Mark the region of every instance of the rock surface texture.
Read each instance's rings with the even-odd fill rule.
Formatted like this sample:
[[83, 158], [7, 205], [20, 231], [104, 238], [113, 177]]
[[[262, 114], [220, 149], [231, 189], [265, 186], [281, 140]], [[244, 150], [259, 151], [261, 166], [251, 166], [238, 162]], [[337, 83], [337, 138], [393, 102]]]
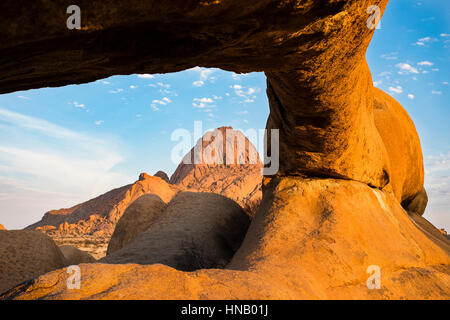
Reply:
[[153, 176], [161, 178], [163, 180], [168, 183], [169, 183], [169, 179], [170, 180], [168, 176], [165, 172], [161, 171], [159, 171]]
[[88, 252], [82, 251], [77, 248], [73, 246], [68, 245], [64, 245], [59, 247], [59, 248], [63, 254], [66, 260], [68, 265], [78, 265], [84, 263], [92, 263], [96, 262], [96, 259], [92, 257]]
[[153, 194], [146, 194], [134, 201], [127, 209], [117, 224], [108, 246], [107, 255], [111, 254], [119, 250], [126, 245], [130, 243], [141, 233], [149, 228], [163, 213], [167, 206], [167, 204], [161, 200], [161, 198]]
[[142, 232], [129, 244], [99, 261], [104, 263], [123, 264], [129, 263], [150, 264], [161, 263], [185, 271], [191, 271], [204, 268], [223, 268], [230, 260], [241, 244], [248, 228], [250, 220], [239, 205], [232, 200], [216, 194], [210, 193], [181, 192], [170, 202], [167, 208], [146, 230]]
[[117, 223], [131, 203], [140, 197], [145, 194], [155, 194], [168, 203], [174, 195], [179, 191], [176, 187], [170, 185], [158, 177], [151, 176], [143, 172], [135, 183], [119, 188], [113, 190], [93, 199], [70, 208], [50, 211], [45, 214], [42, 220], [26, 228], [29, 230], [36, 230], [41, 231], [53, 238], [58, 245], [73, 245], [88, 252], [98, 259], [105, 255], [109, 241]]
[[67, 265], [67, 261], [61, 251], [49, 237], [39, 232], [33, 231], [27, 231], [16, 230], [12, 231], [0, 231], [0, 294], [15, 286], [23, 282], [31, 279], [50, 271], [61, 268]]
[[[67, 290], [64, 285], [65, 269], [49, 273], [19, 288], [3, 298], [32, 299], [38, 298], [59, 299], [117, 299], [125, 297], [132, 299], [450, 299], [450, 260], [447, 249], [439, 247], [418, 229], [402, 208], [393, 194], [388, 194], [358, 182], [327, 179], [275, 178], [268, 182], [262, 204], [251, 225], [243, 244], [225, 270], [202, 270], [186, 273], [161, 265], [144, 266], [135, 264], [110, 265], [104, 264], [81, 265], [81, 269], [86, 281], [80, 290]], [[366, 283], [370, 275], [366, 272], [370, 265], [379, 265], [381, 272], [381, 290], [368, 290]]]
[[185, 156], [171, 177], [170, 182], [182, 189], [196, 191], [217, 193], [234, 200], [242, 206], [249, 215], [253, 216], [255, 209], [260, 203], [262, 196], [261, 186], [262, 182], [262, 165], [258, 152], [255, 147], [243, 133], [230, 127], [223, 127], [207, 132]]
[[[118, 74], [175, 72], [196, 66], [215, 67], [236, 72], [264, 71], [267, 77], [267, 91], [270, 108], [267, 129], [279, 129], [280, 170], [276, 176], [264, 178], [262, 203], [253, 219], [244, 241], [225, 270], [178, 271], [168, 266], [86, 264], [81, 266], [84, 280], [81, 290], [68, 290], [64, 285], [65, 269], [54, 271], [18, 287], [2, 298], [31, 299], [41, 298], [54, 299], [281, 299], [450, 299], [450, 259], [447, 239], [421, 216], [426, 203], [426, 193], [423, 188], [423, 167], [419, 141], [413, 125], [404, 111], [393, 99], [374, 89], [365, 54], [375, 28], [370, 24], [374, 19], [368, 8], [376, 4], [383, 13], [389, 0], [334, 0], [312, 1], [284, 0], [257, 0], [243, 4], [241, 0], [167, 0], [131, 1], [106, 0], [101, 2], [77, 1], [83, 12], [82, 30], [67, 30], [65, 10], [70, 2], [43, 0], [34, 2], [24, 11], [21, 2], [6, 0], [0, 3], [0, 75], [0, 93], [34, 88], [87, 82]], [[381, 272], [381, 290], [371, 290], [367, 288], [368, 267], [376, 265]]]
[[[52, 237], [58, 245], [71, 245], [88, 252], [97, 259], [104, 257], [107, 252], [113, 252], [107, 250], [108, 242], [114, 252], [123, 239], [116, 242], [119, 238], [110, 241], [112, 235], [125, 211], [131, 203], [143, 195], [152, 194], [157, 195], [163, 202], [168, 203], [176, 193], [182, 190], [190, 190], [200, 192], [211, 192], [223, 195], [236, 201], [244, 208], [248, 215], [252, 216], [261, 200], [262, 194], [261, 187], [262, 175], [261, 171], [262, 165], [255, 147], [240, 131], [236, 131], [229, 127], [223, 127], [207, 133], [198, 141], [199, 151], [194, 148], [183, 158], [194, 157], [202, 160], [200, 164], [189, 164], [181, 163], [172, 177], [171, 185], [167, 175], [159, 170], [153, 177], [146, 173], [140, 174], [138, 181], [132, 184], [115, 189], [95, 198], [68, 209], [53, 210], [46, 213], [42, 220], [26, 228], [30, 230], [39, 230]], [[221, 164], [207, 161], [216, 159], [210, 155], [215, 152], [220, 153], [223, 160]], [[130, 236], [138, 225], [130, 226], [130, 233], [121, 229], [122, 236], [126, 233]], [[242, 149], [238, 148], [238, 140], [243, 142]], [[217, 132], [223, 135], [220, 139], [216, 137]], [[203, 154], [207, 155], [206, 162], [202, 159]], [[228, 150], [235, 158], [226, 155]], [[145, 224], [138, 229], [143, 232], [144, 228]], [[227, 138], [226, 129], [231, 130]], [[231, 145], [235, 149], [226, 149]], [[236, 165], [238, 160], [243, 164]]]

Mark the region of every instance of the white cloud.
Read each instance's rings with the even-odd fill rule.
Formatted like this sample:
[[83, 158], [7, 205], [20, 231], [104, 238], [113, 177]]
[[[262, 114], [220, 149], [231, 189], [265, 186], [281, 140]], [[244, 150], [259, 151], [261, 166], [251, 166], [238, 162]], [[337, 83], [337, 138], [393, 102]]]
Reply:
[[377, 81], [373, 81], [373, 85], [376, 87], [378, 87], [384, 82], [381, 80]]
[[403, 88], [400, 86], [394, 87], [390, 86], [388, 90], [392, 93], [396, 93], [399, 94], [403, 92]]
[[428, 42], [432, 40], [432, 38], [430, 37], [424, 37], [417, 40], [420, 42]]
[[0, 108], [0, 121], [3, 121], [13, 125], [16, 127], [20, 127], [33, 130], [50, 137], [61, 139], [65, 139], [78, 140], [82, 141], [89, 140], [89, 142], [92, 142], [91, 138], [87, 139], [83, 135], [53, 124], [50, 122], [36, 118], [31, 117], [4, 109]]
[[420, 66], [432, 66], [435, 64], [429, 61], [422, 61], [418, 63], [416, 63]]
[[210, 98], [207, 98], [206, 97], [202, 98], [195, 98], [192, 100], [204, 103], [211, 103], [215, 102]]
[[160, 100], [156, 99], [152, 101], [152, 104], [166, 105], [172, 102], [170, 98], [165, 97]]
[[396, 60], [398, 59], [397, 54], [398, 56], [398, 52], [392, 52], [390, 53], [389, 53], [381, 55], [381, 59], [382, 58], [386, 60]]
[[408, 94], [408, 98], [412, 100], [416, 99], [415, 98], [415, 95], [411, 94]]
[[385, 72], [382, 72], [378, 75], [381, 77], [392, 75], [392, 72], [388, 71], [383, 71]]
[[200, 80], [198, 81], [194, 81], [192, 84], [197, 87], [200, 87], [204, 85], [204, 81]]
[[450, 210], [450, 202], [447, 200], [450, 199], [450, 153], [443, 153], [441, 154], [429, 155], [424, 157], [425, 175], [425, 187], [427, 191], [429, 199], [427, 208], [425, 213], [425, 217], [438, 227], [445, 227], [449, 232], [450, 226], [450, 217], [448, 213]]
[[[24, 189], [31, 190], [37, 190], [42, 193], [49, 193], [60, 194], [64, 197], [73, 197], [73, 195], [85, 200], [119, 186], [131, 182], [133, 178], [116, 171], [115, 167], [124, 160], [120, 152], [116, 152], [118, 138], [114, 137], [110, 140], [90, 136], [58, 125], [45, 120], [25, 115], [0, 108], [0, 138], [0, 173], [2, 184], [9, 178], [8, 190], [13, 190], [13, 184], [19, 190], [14, 191], [15, 196], [20, 196]], [[14, 140], [4, 138], [10, 136], [14, 131]], [[39, 211], [37, 215], [41, 216], [45, 211]]]
[[155, 77], [153, 75], [149, 74], [138, 74], [137, 77], [143, 79], [154, 79]]
[[151, 104], [151, 108], [155, 111], [159, 111], [158, 105], [163, 106], [167, 105], [173, 102], [172, 101], [170, 98], [166, 97], [163, 98], [159, 100], [160, 99], [157, 99], [153, 100]]
[[22, 95], [17, 96], [19, 99], [30, 100], [30, 98]]
[[215, 69], [211, 68], [210, 68], [197, 67], [199, 66], [195, 67], [188, 70], [196, 72], [199, 74], [200, 78], [200, 80], [207, 81], [210, 76], [214, 71], [215, 73]]
[[438, 41], [434, 38], [430, 37], [425, 37], [418, 39], [416, 43], [416, 45], [421, 46], [426, 46], [428, 43]]
[[85, 109], [86, 108], [85, 104], [79, 103], [75, 101], [74, 100], [73, 105], [77, 108]]
[[96, 126], [97, 125], [100, 125], [104, 123], [104, 120], [99, 120], [95, 121]]
[[407, 63], [400, 63], [395, 66], [402, 70], [398, 72], [398, 73], [402, 75], [409, 74], [418, 74], [419, 72], [416, 68]]
[[130, 85], [130, 89], [136, 89], [137, 87], [138, 86], [132, 85]]
[[119, 88], [115, 90], [111, 90], [108, 92], [112, 94], [116, 94], [124, 91], [123, 90], [123, 89]]
[[210, 98], [204, 97], [202, 98], [194, 98], [193, 101], [192, 105], [196, 108], [202, 109], [206, 107], [211, 108], [216, 107], [215, 105], [211, 105], [211, 103], [214, 103], [214, 100]]
[[161, 87], [168, 89], [172, 86], [169, 84], [165, 84], [161, 82], [156, 83]]
[[234, 89], [236, 95], [241, 97], [245, 99], [240, 103], [250, 103], [254, 102], [256, 97], [254, 94], [259, 91], [259, 89], [250, 87], [246, 91], [242, 85], [235, 84], [235, 85], [230, 86], [230, 88]]
[[233, 71], [231, 75], [233, 79], [233, 80], [238, 81], [240, 81], [242, 77], [245, 77], [249, 75], [249, 73], [244, 73], [238, 74], [234, 72]]
[[440, 36], [443, 37], [450, 37], [450, 34], [446, 33], [441, 33]]
[[442, 92], [440, 91], [431, 90], [433, 91], [431, 93], [434, 95], [442, 95]]

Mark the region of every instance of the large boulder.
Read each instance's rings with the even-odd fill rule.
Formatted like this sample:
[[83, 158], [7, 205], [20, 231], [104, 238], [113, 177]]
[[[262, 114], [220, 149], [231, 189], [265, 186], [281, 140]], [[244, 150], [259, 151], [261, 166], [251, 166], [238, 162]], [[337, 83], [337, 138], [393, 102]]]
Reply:
[[[192, 273], [180, 272], [166, 266], [108, 265], [82, 264], [84, 284], [81, 290], [69, 291], [60, 280], [66, 270], [54, 271], [18, 289], [11, 297], [28, 299], [37, 298], [191, 298], [252, 299], [273, 298], [310, 299], [367, 298], [376, 299], [433, 298], [450, 299], [450, 261], [447, 244], [434, 241], [437, 235], [425, 221], [418, 219], [425, 199], [423, 192], [417, 202], [415, 194], [422, 191], [419, 179], [405, 175], [408, 170], [420, 174], [420, 164], [414, 161], [415, 150], [400, 150], [397, 155], [389, 155], [393, 148], [410, 146], [383, 140], [382, 125], [376, 125], [375, 116], [376, 93], [365, 55], [375, 29], [376, 11], [370, 13], [369, 7], [378, 6], [382, 14], [389, 0], [334, 0], [312, 1], [284, 0], [256, 0], [243, 6], [241, 0], [213, 1], [130, 0], [78, 1], [83, 13], [83, 27], [79, 30], [67, 30], [66, 17], [57, 1], [35, 1], [31, 10], [24, 10], [21, 1], [5, 0], [0, 3], [0, 49], [2, 53], [0, 93], [43, 87], [88, 82], [118, 74], [175, 72], [194, 67], [215, 67], [236, 72], [265, 71], [270, 113], [266, 128], [279, 130], [279, 143], [269, 147], [269, 155], [279, 146], [279, 170], [277, 176], [265, 181], [263, 199], [243, 243], [226, 270], [202, 270]], [[215, 214], [224, 208], [196, 202], [184, 209], [177, 205], [159, 223], [139, 235], [135, 241], [110, 256], [111, 262], [165, 263], [183, 270], [221, 264], [232, 254], [224, 240], [236, 230], [229, 230], [223, 235], [217, 223], [223, 216], [208, 215], [199, 204]], [[380, 290], [370, 290], [366, 284], [369, 266], [380, 266], [382, 283]], [[415, 139], [409, 125], [393, 127]], [[394, 168], [401, 153], [411, 158], [400, 160], [404, 169]], [[403, 121], [396, 110], [385, 119], [397, 118]], [[413, 214], [406, 214], [400, 203]], [[37, 11], [46, 13], [36, 17]]]
[[[37, 2], [31, 10], [23, 10], [21, 2], [5, 0], [0, 3], [0, 49], [4, 58], [0, 66], [0, 93], [50, 86], [56, 86], [93, 81], [117, 74], [154, 73], [174, 72], [200, 66], [221, 68], [239, 73], [257, 71], [266, 72], [270, 114], [267, 129], [280, 129], [280, 173], [287, 175], [323, 176], [356, 180], [381, 188], [387, 183], [387, 156], [373, 122], [373, 97], [371, 91], [373, 84], [364, 55], [376, 28], [369, 28], [367, 22], [372, 16], [367, 12], [368, 6], [378, 6], [382, 14], [389, 0], [334, 0], [312, 1], [284, 0], [256, 0], [243, 6], [241, 0], [209, 1], [129, 0], [125, 6], [120, 0], [96, 2], [81, 0], [76, 3], [83, 11], [82, 26], [79, 30], [68, 30], [66, 22], [68, 16], [64, 14], [59, 3], [48, 1]], [[35, 17], [35, 11], [46, 12], [45, 16]]]
[[66, 259], [68, 265], [77, 265], [83, 263], [93, 263], [97, 260], [88, 253], [77, 248], [73, 246], [67, 245], [62, 245], [64, 246], [59, 246], [60, 249]]
[[67, 209], [54, 210], [47, 212], [40, 221], [29, 226], [25, 229], [32, 230], [38, 230], [50, 236], [59, 245], [71, 245], [88, 252], [97, 259], [104, 257], [107, 251], [107, 246], [114, 231], [117, 223], [131, 203], [143, 195], [148, 194], [157, 194], [164, 202], [169, 202], [175, 194], [179, 191], [177, 187], [169, 184], [161, 178], [149, 175], [145, 173], [141, 173], [138, 180], [134, 183], [129, 185], [114, 189], [102, 195]]
[[0, 292], [3, 292], [25, 281], [36, 277], [45, 273], [66, 266], [67, 262], [64, 256], [58, 247], [51, 238], [37, 231], [23, 231], [16, 230], [12, 231], [0, 231]]
[[[145, 266], [132, 264], [110, 265], [100, 264], [82, 265], [81, 270], [84, 275], [81, 290], [68, 290], [64, 284], [56, 281], [65, 275], [65, 269], [52, 272], [41, 277], [3, 298], [32, 299], [42, 298], [91, 299], [284, 299], [450, 299], [450, 249], [443, 241], [439, 246], [416, 227], [415, 223], [404, 211], [393, 194], [375, 189], [358, 182], [335, 179], [306, 179], [290, 177], [273, 179], [265, 182], [265, 194], [261, 205], [239, 250], [224, 270], [200, 270], [188, 273], [178, 271], [166, 266], [158, 265]], [[367, 284], [372, 271], [377, 269], [381, 272], [380, 289], [370, 288]], [[48, 285], [57, 283], [49, 289]]]
[[240, 206], [232, 200], [216, 194], [209, 193], [181, 192], [170, 202], [166, 210], [155, 223], [151, 224], [147, 230], [138, 235], [132, 243], [104, 258], [99, 262], [118, 264], [130, 263], [147, 264], [161, 263], [181, 270], [188, 271], [204, 268], [222, 268], [228, 263], [242, 242], [249, 225], [249, 219]]
[[419, 214], [423, 214], [427, 203], [427, 197], [425, 189], [423, 188], [424, 180], [424, 174], [423, 157], [419, 137], [413, 122], [405, 110], [394, 98], [377, 88], [374, 88], [374, 118], [377, 129], [382, 138], [383, 142], [388, 154], [390, 171], [389, 178], [394, 194], [403, 207], [409, 211]]
[[127, 209], [117, 224], [114, 232], [108, 245], [107, 255], [114, 253], [133, 241], [138, 235], [149, 228], [161, 215], [167, 206], [167, 204], [161, 200], [159, 196], [152, 194], [146, 194], [134, 201]]
[[170, 180], [168, 175], [163, 171], [159, 171], [153, 176], [161, 178], [163, 180], [168, 183], [169, 183], [169, 179]]

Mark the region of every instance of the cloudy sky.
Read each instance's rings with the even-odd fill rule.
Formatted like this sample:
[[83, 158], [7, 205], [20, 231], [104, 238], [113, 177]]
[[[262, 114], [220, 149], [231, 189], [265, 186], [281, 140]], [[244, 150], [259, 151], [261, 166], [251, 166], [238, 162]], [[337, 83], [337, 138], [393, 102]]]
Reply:
[[[0, 222], [10, 229], [23, 227], [39, 220], [46, 211], [73, 205], [115, 188], [135, 181], [140, 172], [154, 173], [161, 169], [171, 175], [177, 166], [171, 160], [171, 151], [177, 142], [170, 140], [173, 130], [183, 128], [193, 132], [195, 120], [202, 121], [204, 131], [227, 124], [242, 130], [264, 128], [269, 111], [265, 93], [266, 87], [265, 76], [261, 73], [240, 75], [216, 69], [196, 68], [175, 74], [117, 76], [87, 84], [17, 92], [0, 96]], [[394, 97], [407, 109], [414, 121], [421, 138], [426, 168], [426, 185], [431, 200], [425, 216], [437, 226], [450, 229], [450, 165], [449, 92], [450, 2], [441, 0], [412, 1], [408, 0], [392, 0], [367, 53], [367, 58], [372, 71], [374, 84]]]

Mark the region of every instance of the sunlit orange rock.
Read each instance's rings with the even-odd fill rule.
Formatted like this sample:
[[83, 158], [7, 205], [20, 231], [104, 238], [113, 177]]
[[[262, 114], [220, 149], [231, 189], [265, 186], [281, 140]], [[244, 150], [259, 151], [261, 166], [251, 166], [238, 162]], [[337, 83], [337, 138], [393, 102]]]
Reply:
[[169, 181], [180, 188], [186, 190], [217, 193], [232, 199], [241, 205], [251, 217], [254, 213], [262, 198], [261, 184], [262, 180], [262, 164], [258, 153], [255, 147], [243, 133], [230, 127], [222, 127], [206, 133], [184, 157]]
[[[2, 298], [31, 299], [43, 298], [54, 299], [170, 299], [450, 299], [450, 265], [449, 248], [440, 247], [418, 229], [402, 208], [393, 194], [388, 194], [358, 182], [329, 179], [280, 178], [267, 181], [263, 202], [252, 223], [243, 244], [225, 270], [200, 270], [193, 272], [182, 272], [163, 265], [144, 266], [132, 264], [116, 265], [94, 264], [80, 265], [84, 280], [80, 290], [68, 290], [63, 282], [56, 280], [65, 278], [65, 268], [40, 277]], [[367, 288], [368, 266], [379, 266], [381, 274], [381, 286], [379, 290]]]
[[[377, 5], [383, 13], [389, 0], [338, 0], [310, 1], [284, 0], [256, 0], [243, 6], [239, 0], [209, 1], [132, 1], [105, 0], [100, 3], [80, 0], [78, 4], [86, 14], [81, 31], [67, 31], [63, 12], [57, 2], [40, 1], [34, 10], [23, 10], [19, 1], [5, 0], [0, 3], [0, 54], [0, 93], [34, 88], [87, 82], [118, 74], [175, 72], [197, 66], [216, 67], [236, 72], [264, 71], [267, 77], [267, 88], [270, 110], [267, 129], [279, 129], [280, 170], [277, 175], [263, 179], [263, 201], [254, 217], [243, 243], [225, 270], [202, 270], [183, 272], [164, 266], [82, 264], [83, 283], [81, 290], [69, 290], [64, 286], [65, 268], [51, 272], [18, 287], [2, 298], [33, 299], [262, 299], [450, 299], [450, 260], [448, 240], [421, 215], [426, 204], [426, 193], [423, 187], [423, 167], [419, 141], [413, 125], [403, 109], [392, 99], [374, 89], [365, 54], [375, 29], [368, 26], [368, 6]], [[381, 289], [370, 289], [367, 285], [371, 265], [381, 271]], [[47, 13], [36, 18], [35, 12], [38, 8]]]

